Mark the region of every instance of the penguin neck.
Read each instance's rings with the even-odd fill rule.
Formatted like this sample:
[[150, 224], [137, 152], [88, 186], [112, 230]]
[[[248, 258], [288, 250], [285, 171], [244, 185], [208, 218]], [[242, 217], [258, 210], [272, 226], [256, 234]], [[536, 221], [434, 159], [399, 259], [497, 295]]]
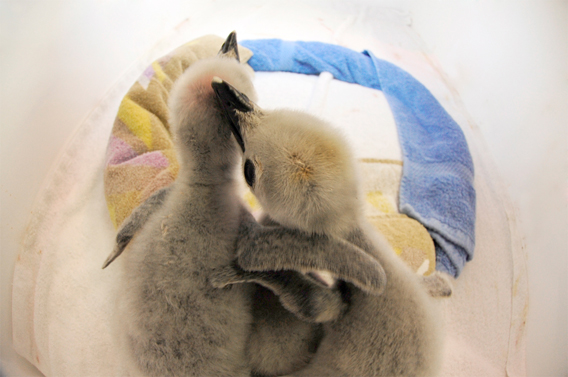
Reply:
[[234, 184], [236, 183], [236, 170], [239, 165], [238, 159], [229, 160], [225, 159], [214, 158], [210, 155], [205, 155], [193, 154], [190, 156], [184, 156], [184, 158], [179, 160], [179, 171], [177, 180], [186, 185], [201, 185], [199, 186]]
[[236, 142], [228, 142], [227, 139], [231, 140], [232, 136], [229, 131], [226, 135], [215, 135], [207, 137], [194, 133], [183, 133], [177, 136], [175, 148], [179, 167], [178, 180], [188, 184], [205, 185], [216, 185], [235, 182], [236, 171], [241, 161], [240, 154]]

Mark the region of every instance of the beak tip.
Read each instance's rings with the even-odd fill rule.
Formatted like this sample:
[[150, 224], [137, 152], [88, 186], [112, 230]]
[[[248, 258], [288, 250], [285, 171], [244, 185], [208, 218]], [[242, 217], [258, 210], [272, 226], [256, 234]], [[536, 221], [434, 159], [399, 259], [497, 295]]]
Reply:
[[222, 45], [218, 55], [224, 55], [236, 59], [239, 63], [240, 61], [236, 32], [237, 31], [232, 31], [228, 36], [225, 41]]
[[237, 141], [243, 153], [245, 153], [245, 148], [244, 143], [242, 139], [237, 139]]

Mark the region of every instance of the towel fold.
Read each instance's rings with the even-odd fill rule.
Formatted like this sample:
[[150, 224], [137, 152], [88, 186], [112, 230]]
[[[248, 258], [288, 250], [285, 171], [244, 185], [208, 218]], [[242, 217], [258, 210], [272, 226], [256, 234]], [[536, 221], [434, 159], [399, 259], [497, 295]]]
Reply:
[[242, 45], [254, 52], [249, 64], [255, 71], [282, 71], [316, 75], [326, 71], [331, 73], [336, 79], [383, 91], [389, 103], [397, 125], [404, 161], [399, 200], [400, 211], [419, 221], [429, 230], [436, 247], [437, 269], [458, 277], [466, 262], [472, 259], [475, 245], [475, 209], [476, 197], [473, 183], [474, 175], [473, 163], [464, 135], [458, 124], [453, 120], [425, 87], [405, 71], [388, 62], [378, 59], [369, 50], [361, 53], [339, 46], [318, 42], [290, 42], [276, 39], [242, 41]]

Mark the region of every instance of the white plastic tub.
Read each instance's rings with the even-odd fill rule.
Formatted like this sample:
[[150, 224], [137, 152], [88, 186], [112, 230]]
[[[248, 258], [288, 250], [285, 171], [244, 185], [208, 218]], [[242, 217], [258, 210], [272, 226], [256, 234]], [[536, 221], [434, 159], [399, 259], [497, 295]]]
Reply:
[[[421, 48], [454, 92], [452, 98], [443, 98], [462, 110], [473, 132], [481, 133], [518, 211], [520, 227], [526, 245], [531, 298], [528, 310], [527, 347], [528, 376], [565, 376], [568, 370], [567, 355], [567, 218], [566, 174], [567, 106], [566, 64], [568, 57], [567, 3], [561, 1], [524, 3], [493, 1], [480, 2], [356, 1], [271, 2], [250, 0], [245, 2], [215, 1], [205, 2], [174, 1], [164, 2], [134, 2], [125, 0], [24, 2], [7, 0], [0, 4], [2, 81], [0, 85], [1, 157], [1, 361], [6, 375], [34, 375], [40, 373], [11, 349], [11, 287], [13, 268], [35, 199], [58, 155], [79, 125], [98, 104], [115, 82], [164, 37], [180, 30], [194, 37], [209, 33], [224, 35], [235, 28], [241, 39], [269, 37], [339, 43], [345, 29], [357, 27], [361, 39], [351, 42], [360, 50], [367, 48], [365, 35], [380, 35], [382, 42], [405, 49], [410, 43], [407, 35], [415, 35], [412, 44]], [[413, 33], [399, 33], [401, 20]]]

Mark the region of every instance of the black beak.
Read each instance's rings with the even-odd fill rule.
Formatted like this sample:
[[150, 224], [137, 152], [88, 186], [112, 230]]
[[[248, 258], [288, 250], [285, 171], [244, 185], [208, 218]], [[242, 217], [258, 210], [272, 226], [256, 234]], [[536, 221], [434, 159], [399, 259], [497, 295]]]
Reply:
[[240, 61], [240, 56], [239, 58], [237, 39], [235, 30], [229, 34], [227, 38], [223, 44], [219, 52], [219, 55], [226, 55], [232, 57], [234, 57], [239, 63]]
[[216, 95], [220, 105], [231, 128], [231, 130], [243, 152], [245, 151], [245, 147], [238, 116], [237, 111], [242, 112], [250, 112], [254, 110], [254, 107], [252, 103], [245, 94], [241, 93], [229, 84], [218, 77], [214, 77], [212, 81], [211, 85]]

